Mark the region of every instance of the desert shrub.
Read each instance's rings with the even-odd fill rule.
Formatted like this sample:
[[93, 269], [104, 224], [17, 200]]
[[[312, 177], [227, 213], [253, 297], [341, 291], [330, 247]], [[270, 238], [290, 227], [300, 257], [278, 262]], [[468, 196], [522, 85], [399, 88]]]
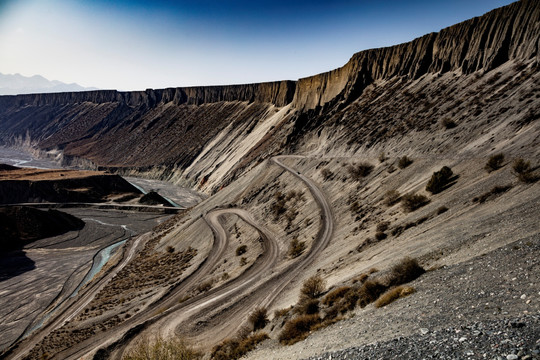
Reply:
[[378, 231], [377, 233], [376, 231], [375, 238], [379, 241], [386, 239], [387, 237], [386, 233]]
[[366, 280], [358, 291], [358, 304], [362, 307], [364, 307], [376, 300], [380, 295], [386, 291], [387, 287], [381, 283], [377, 281], [370, 280]]
[[305, 297], [309, 298], [314, 299], [320, 296], [325, 290], [325, 281], [318, 275], [314, 275], [306, 280], [303, 285], [300, 291], [301, 297]]
[[338, 288], [337, 288], [328, 293], [323, 299], [322, 302], [324, 305], [331, 306], [335, 303], [334, 302], [338, 301], [346, 295], [352, 289], [348, 286], [343, 286]]
[[490, 198], [505, 192], [509, 190], [513, 186], [509, 185], [505, 185], [507, 186], [496, 186], [494, 187], [489, 191], [485, 193], [478, 197], [473, 198], [473, 202], [476, 202], [483, 203]]
[[215, 360], [229, 360], [238, 359], [247, 353], [255, 348], [257, 344], [269, 338], [268, 334], [263, 332], [259, 332], [245, 337], [242, 336], [237, 339], [226, 339], [212, 349], [211, 358]]
[[405, 230], [404, 226], [400, 225], [398, 225], [394, 227], [391, 232], [392, 236], [397, 236], [401, 235], [401, 233]]
[[313, 299], [305, 297], [302, 297], [298, 303], [295, 307], [295, 312], [298, 314], [307, 314], [309, 315], [313, 314], [317, 314], [319, 311], [319, 300], [317, 299]]
[[399, 158], [398, 163], [398, 167], [401, 169], [403, 169], [407, 167], [413, 163], [413, 160], [406, 156], [402, 156], [404, 157]]
[[340, 311], [341, 313], [345, 313], [347, 311], [353, 311], [356, 306], [360, 297], [357, 291], [349, 291], [345, 296], [343, 300], [340, 302], [341, 308], [340, 306]]
[[279, 336], [279, 341], [284, 344], [293, 344], [299, 341], [304, 339], [309, 333], [314, 326], [319, 323], [321, 319], [318, 315], [301, 315], [287, 322], [286, 322], [280, 335]]
[[399, 286], [390, 289], [381, 295], [375, 302], [375, 307], [379, 308], [387, 305], [391, 303], [399, 298], [407, 296], [415, 292], [415, 288], [408, 286]]
[[240, 266], [245, 266], [247, 263], [247, 258], [245, 257], [241, 257], [240, 262]]
[[267, 309], [265, 308], [257, 308], [249, 315], [248, 320], [252, 325], [253, 329], [253, 331], [258, 331], [256, 330], [262, 329], [267, 325], [268, 321]]
[[390, 222], [386, 221], [384, 221], [379, 223], [378, 222], [376, 229], [379, 232], [383, 232], [387, 230], [389, 228]]
[[528, 183], [536, 182], [539, 178], [539, 176], [533, 173], [531, 166], [529, 161], [526, 161], [522, 159], [518, 159], [514, 162], [513, 167], [513, 169], [517, 175], [518, 179], [523, 182]]
[[384, 204], [387, 206], [391, 206], [397, 203], [401, 200], [401, 196], [399, 192], [396, 190], [390, 190], [385, 193]]
[[279, 309], [275, 310], [274, 315], [275, 319], [276, 318], [282, 317], [286, 315], [290, 312], [291, 308], [286, 308], [282, 309]]
[[359, 180], [369, 175], [372, 171], [374, 167], [374, 166], [368, 163], [361, 163], [357, 165], [349, 165], [347, 169], [353, 180]]
[[387, 158], [384, 152], [381, 152], [379, 155], [378, 159], [380, 163], [384, 163], [382, 162], [386, 161]]
[[170, 253], [174, 253], [175, 249], [175, 248], [171, 246], [167, 246], [166, 249], [167, 252]]
[[362, 283], [366, 281], [369, 276], [370, 275], [366, 273], [362, 273], [353, 279], [352, 282], [354, 284], [358, 282]]
[[202, 354], [196, 351], [180, 339], [175, 338], [167, 340], [164, 340], [160, 335], [152, 341], [150, 339], [146, 338], [136, 343], [137, 344], [122, 357], [123, 360], [190, 360], [202, 358]]
[[303, 241], [299, 241], [295, 236], [291, 241], [289, 245], [289, 248], [288, 253], [291, 258], [295, 258], [299, 256], [305, 251], [306, 247], [305, 242]]
[[446, 206], [442, 206], [438, 208], [437, 211], [437, 215], [439, 215], [449, 210]]
[[444, 166], [438, 171], [433, 173], [431, 178], [428, 182], [426, 186], [426, 190], [434, 194], [438, 193], [444, 190], [451, 181], [453, 176], [452, 170], [448, 166]]
[[239, 256], [247, 252], [247, 246], [245, 245], [240, 245], [242, 246], [238, 246], [236, 250], [236, 256]]
[[487, 172], [490, 172], [495, 171], [501, 168], [504, 161], [504, 154], [500, 153], [498, 154], [492, 155], [488, 160], [484, 168]]
[[204, 282], [200, 284], [199, 284], [197, 288], [198, 292], [202, 293], [208, 291], [212, 288], [212, 281], [209, 280], [209, 281]]
[[456, 122], [448, 118], [443, 118], [441, 121], [441, 125], [446, 129], [451, 129], [457, 127], [457, 126]]
[[403, 284], [411, 281], [416, 279], [421, 275], [425, 273], [424, 268], [419, 265], [417, 260], [412, 258], [406, 257], [398, 263], [392, 267], [387, 277], [387, 282], [389, 286], [395, 286]]
[[328, 180], [332, 178], [334, 175], [334, 173], [330, 170], [326, 168], [322, 168], [324, 169], [321, 169], [321, 174], [324, 180]]
[[418, 209], [419, 208], [424, 206], [429, 203], [429, 199], [425, 196], [420, 194], [407, 194], [402, 197], [401, 201], [402, 207], [405, 212], [412, 212]]

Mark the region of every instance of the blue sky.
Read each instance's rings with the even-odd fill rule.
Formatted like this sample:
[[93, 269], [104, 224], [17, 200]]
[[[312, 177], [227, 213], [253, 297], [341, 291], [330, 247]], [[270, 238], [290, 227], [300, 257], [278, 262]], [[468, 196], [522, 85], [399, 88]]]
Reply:
[[371, 48], [388, 46], [404, 42], [513, 2], [504, 0], [453, 0], [449, 1], [359, 0], [314, 1], [298, 0], [219, 1], [207, 0], [178, 1], [46, 0], [0, 0], [0, 73], [20, 73], [27, 76], [38, 74], [49, 79], [95, 87], [126, 90], [183, 86], [248, 83], [289, 79], [293, 80], [333, 69], [346, 63], [355, 52]]

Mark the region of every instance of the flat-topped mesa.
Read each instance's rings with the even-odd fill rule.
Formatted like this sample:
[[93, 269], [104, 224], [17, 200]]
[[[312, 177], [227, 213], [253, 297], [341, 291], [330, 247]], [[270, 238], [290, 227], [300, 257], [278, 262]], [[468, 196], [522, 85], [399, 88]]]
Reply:
[[100, 104], [100, 103], [117, 102], [132, 106], [146, 105], [152, 107], [160, 103], [167, 103], [172, 102], [176, 105], [186, 104], [197, 105], [226, 101], [241, 101], [270, 103], [278, 107], [284, 106], [292, 101], [295, 89], [295, 81], [280, 81], [273, 82], [237, 85], [189, 87], [152, 90], [121, 92], [114, 90], [103, 90], [79, 92], [35, 94], [30, 94], [11, 96], [0, 96], [0, 106], [9, 107], [36, 106], [57, 106], [61, 105], [88, 102]]
[[400, 76], [415, 79], [427, 73], [458, 71], [470, 73], [480, 70], [489, 71], [509, 60], [528, 60], [532, 58], [540, 59], [540, 3], [536, 0], [524, 0], [492, 11], [481, 17], [477, 17], [444, 29], [437, 33], [432, 33], [403, 44], [384, 48], [367, 50], [357, 53], [342, 67], [332, 71], [301, 79], [297, 83], [293, 104], [297, 109], [304, 110], [312, 109], [326, 104], [331, 101], [351, 101], [360, 94], [365, 87], [374, 81]]

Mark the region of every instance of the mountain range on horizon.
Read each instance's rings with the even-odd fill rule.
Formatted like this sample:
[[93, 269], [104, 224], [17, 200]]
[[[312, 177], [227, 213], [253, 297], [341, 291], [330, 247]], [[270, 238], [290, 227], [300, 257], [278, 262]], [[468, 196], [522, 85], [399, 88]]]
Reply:
[[39, 93], [48, 93], [71, 92], [85, 91], [98, 90], [98, 88], [92, 87], [84, 87], [76, 83], [66, 83], [56, 80], [49, 80], [40, 75], [36, 75], [29, 77], [24, 76], [18, 73], [14, 74], [6, 74], [0, 73], [0, 95], [13, 95]]

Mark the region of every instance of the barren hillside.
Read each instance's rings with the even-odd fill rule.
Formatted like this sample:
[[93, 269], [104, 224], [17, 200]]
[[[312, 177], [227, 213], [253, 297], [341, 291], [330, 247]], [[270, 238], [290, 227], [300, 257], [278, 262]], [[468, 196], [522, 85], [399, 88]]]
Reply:
[[[88, 297], [72, 312], [61, 314], [57, 322], [5, 351], [5, 358], [122, 358], [140, 339], [160, 333], [166, 338], [182, 337], [209, 355], [234, 358], [230, 345], [258, 339], [245, 328], [256, 308], [267, 308], [269, 320], [261, 328], [269, 337], [248, 358], [301, 358], [335, 350], [387, 341], [407, 344], [420, 334], [446, 334], [462, 326], [473, 332], [485, 321], [494, 333], [519, 317], [522, 343], [511, 349], [487, 341], [471, 346], [457, 334], [460, 356], [507, 355], [538, 357], [540, 273], [538, 257], [540, 198], [540, 51], [540, 2], [524, 0], [401, 45], [356, 53], [343, 68], [296, 81], [203, 88], [180, 88], [127, 93], [104, 91], [0, 97], [0, 141], [8, 145], [29, 146], [60, 161], [187, 185], [210, 195], [206, 200], [129, 243], [122, 259], [130, 259], [105, 282], [88, 286]], [[416, 260], [427, 274], [398, 282], [393, 266], [406, 256]], [[379, 309], [371, 303], [382, 293], [399, 285], [407, 286], [406, 297]], [[312, 276], [319, 276], [326, 285], [309, 299], [299, 296], [300, 287]], [[412, 358], [434, 354], [427, 341]], [[356, 351], [379, 357], [377, 351], [367, 347]], [[296, 325], [299, 336], [284, 337]]]

